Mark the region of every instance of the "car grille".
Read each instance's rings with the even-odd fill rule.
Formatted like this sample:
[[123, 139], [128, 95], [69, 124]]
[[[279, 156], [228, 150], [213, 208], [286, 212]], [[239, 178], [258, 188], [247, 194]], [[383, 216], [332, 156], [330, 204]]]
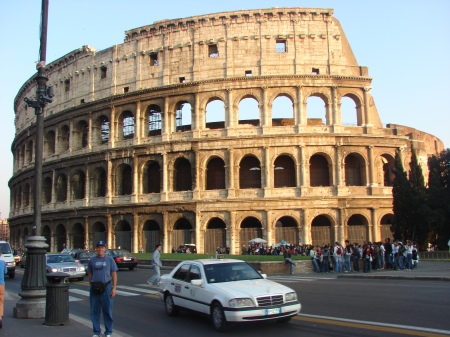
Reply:
[[63, 272], [75, 272], [76, 270], [76, 268], [74, 267], [69, 267], [67, 268], [63, 268]]
[[257, 298], [258, 306], [263, 307], [277, 305], [283, 304], [283, 296], [281, 295], [273, 295], [275, 296], [271, 296], [261, 297]]

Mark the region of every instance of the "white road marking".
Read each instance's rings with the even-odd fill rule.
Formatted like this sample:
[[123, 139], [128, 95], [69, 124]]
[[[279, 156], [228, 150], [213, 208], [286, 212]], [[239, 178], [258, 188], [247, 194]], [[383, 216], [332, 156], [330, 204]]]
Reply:
[[150, 294], [154, 294], [158, 292], [155, 290], [146, 289], [142, 288], [128, 286], [124, 286], [120, 285], [116, 287], [122, 289], [126, 290], [135, 291]]

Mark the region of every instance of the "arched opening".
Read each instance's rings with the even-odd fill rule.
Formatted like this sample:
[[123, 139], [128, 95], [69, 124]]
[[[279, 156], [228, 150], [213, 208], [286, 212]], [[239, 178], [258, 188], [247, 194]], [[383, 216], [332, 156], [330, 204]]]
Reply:
[[274, 188], [287, 187], [296, 187], [296, 179], [295, 164], [292, 158], [286, 155], [282, 155], [277, 157], [274, 163]]
[[48, 252], [52, 250], [52, 237], [50, 227], [47, 225], [45, 225], [42, 229], [42, 233], [41, 235], [45, 237], [46, 241], [46, 242], [48, 245], [48, 247], [46, 249], [47, 253]]
[[182, 101], [177, 104], [176, 115], [176, 132], [182, 132], [189, 131], [191, 130], [192, 116], [191, 104], [190, 103], [186, 101]]
[[239, 170], [239, 181], [241, 189], [256, 188], [261, 188], [261, 170], [260, 161], [256, 157], [252, 156], [246, 156], [241, 160]]
[[219, 99], [211, 99], [206, 106], [205, 119], [205, 123], [206, 123], [205, 127], [211, 129], [219, 129], [225, 127], [225, 106], [223, 101]]
[[116, 195], [120, 196], [121, 195], [131, 195], [132, 193], [133, 182], [132, 169], [130, 165], [126, 164], [122, 164], [117, 168], [116, 175]]
[[210, 159], [207, 165], [206, 172], [206, 190], [212, 190], [225, 189], [225, 164], [222, 158], [217, 157]]
[[262, 225], [260, 221], [256, 218], [254, 217], [248, 217], [243, 220], [241, 224], [240, 235], [240, 243], [241, 247], [244, 245], [248, 245], [249, 241], [255, 238], [262, 238]]
[[319, 94], [313, 95], [307, 98], [306, 110], [307, 112], [307, 124], [313, 126], [328, 125], [327, 116], [326, 104], [325, 97], [323, 97]]
[[95, 145], [103, 144], [108, 142], [110, 138], [110, 125], [108, 117], [104, 115], [101, 115], [95, 120], [93, 129], [92, 130], [92, 140]]
[[324, 215], [319, 215], [312, 220], [311, 227], [312, 245], [317, 246], [322, 246], [326, 244], [330, 244], [332, 245], [335, 240], [332, 231], [331, 223], [328, 217]]
[[59, 137], [58, 144], [58, 153], [61, 153], [69, 150], [70, 140], [70, 130], [68, 126], [67, 125], [63, 125], [60, 129], [58, 139]]
[[297, 221], [293, 218], [289, 216], [282, 217], [276, 222], [275, 229], [276, 242], [280, 244], [283, 240], [287, 243], [297, 245], [299, 240], [298, 237], [299, 237], [298, 226]]
[[347, 238], [351, 243], [355, 243], [362, 244], [362, 242], [368, 240], [368, 224], [367, 219], [363, 216], [359, 214], [354, 214], [348, 219], [347, 226], [348, 224], [347, 231]]
[[117, 223], [115, 231], [115, 239], [116, 247], [132, 251], [133, 247], [132, 246], [132, 233], [130, 224], [125, 220], [122, 220]]
[[63, 202], [67, 200], [67, 178], [64, 174], [60, 174], [57, 178], [56, 183], [56, 201], [59, 202]]
[[279, 96], [272, 102], [272, 126], [277, 126], [294, 125], [294, 113], [292, 100], [286, 96]]
[[85, 188], [86, 186], [85, 175], [83, 171], [79, 170], [72, 177], [71, 186], [73, 199], [75, 200], [80, 199], [84, 199], [85, 197]]
[[174, 165], [174, 191], [188, 191], [192, 190], [192, 178], [191, 165], [189, 161], [185, 158], [178, 158]]
[[181, 245], [188, 244], [190, 243], [195, 244], [195, 230], [191, 224], [188, 220], [184, 218], [180, 218], [175, 222], [174, 227], [172, 233], [172, 248], [176, 249]]
[[33, 160], [33, 156], [34, 150], [33, 152], [34, 146], [34, 144], [32, 140], [31, 139], [28, 143], [26, 151], [26, 156], [27, 162], [28, 164], [32, 162]]
[[314, 154], [310, 159], [310, 186], [331, 186], [330, 175], [330, 169], [329, 164], [327, 160], [324, 156], [318, 154]]
[[150, 220], [146, 221], [143, 227], [143, 246], [144, 252], [153, 252], [155, 248], [156, 244], [162, 244], [162, 231], [159, 224], [154, 220]]
[[86, 121], [82, 120], [76, 124], [73, 143], [74, 143], [74, 148], [77, 149], [84, 148], [88, 146], [89, 134], [88, 135], [89, 129], [88, 124]]
[[394, 159], [391, 155], [385, 154], [384, 153], [381, 157], [381, 162], [382, 168], [381, 166], [382, 176], [382, 185], [385, 186], [393, 186], [393, 182], [395, 178], [395, 176], [393, 172], [394, 166]]
[[214, 254], [217, 250], [218, 247], [222, 248], [226, 246], [226, 226], [224, 221], [219, 218], [215, 217], [210, 219], [206, 228], [204, 238], [204, 254]]
[[391, 238], [393, 238], [393, 233], [391, 230], [391, 226], [393, 225], [393, 221], [394, 215], [392, 214], [387, 214], [383, 216], [380, 222], [381, 227], [381, 231], [380, 236], [382, 239]]
[[58, 252], [61, 252], [66, 246], [67, 248], [66, 235], [66, 230], [64, 226], [65, 225], [59, 224], [56, 228], [55, 232], [56, 248]]
[[84, 249], [88, 247], [85, 247], [85, 231], [83, 225], [79, 223], [77, 223], [73, 226], [72, 231], [72, 238], [73, 242], [72, 243], [72, 247], [75, 249]]
[[350, 96], [344, 96], [341, 100], [340, 111], [341, 109], [341, 124], [343, 125], [347, 125], [354, 126], [361, 125], [361, 121], [358, 118], [358, 112], [356, 104], [354, 99]]
[[101, 222], [97, 222], [93, 224], [92, 229], [92, 235], [93, 239], [92, 241], [94, 244], [99, 241], [106, 241], [107, 236], [106, 229], [105, 225]]
[[239, 124], [244, 124], [256, 126], [260, 126], [260, 115], [258, 101], [253, 97], [244, 97], [239, 103], [238, 108], [238, 112]]
[[160, 193], [161, 187], [161, 172], [159, 163], [155, 161], [148, 161], [144, 167], [143, 174], [143, 193]]
[[104, 197], [106, 196], [107, 188], [107, 179], [106, 172], [103, 168], [99, 167], [93, 171], [91, 178], [91, 185], [92, 197]]
[[160, 107], [157, 105], [153, 104], [148, 107], [147, 113], [148, 121], [148, 136], [154, 136], [161, 135], [162, 125], [162, 111]]
[[45, 204], [49, 204], [52, 200], [52, 180], [50, 177], [46, 177], [43, 182], [42, 195], [42, 199]]
[[27, 183], [26, 182], [24, 189], [23, 198], [24, 196], [24, 206], [26, 207], [30, 205], [30, 199], [31, 193], [30, 185]]
[[134, 138], [135, 134], [135, 118], [132, 112], [127, 110], [122, 113], [122, 114], [119, 120], [119, 130], [120, 134], [118, 138], [119, 140], [122, 139], [130, 139]]
[[363, 157], [358, 154], [348, 154], [345, 159], [345, 172], [346, 186], [366, 186], [365, 167], [365, 163]]
[[50, 156], [54, 154], [55, 154], [55, 132], [52, 130], [51, 130], [45, 134], [44, 141], [44, 152], [45, 156]]

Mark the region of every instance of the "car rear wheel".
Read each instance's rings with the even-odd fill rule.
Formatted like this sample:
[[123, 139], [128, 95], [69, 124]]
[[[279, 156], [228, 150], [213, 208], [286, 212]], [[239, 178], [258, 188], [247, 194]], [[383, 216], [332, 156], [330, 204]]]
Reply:
[[221, 332], [225, 331], [228, 327], [228, 323], [227, 323], [223, 308], [222, 307], [219, 303], [214, 303], [211, 310], [211, 319], [215, 330]]
[[10, 279], [14, 279], [15, 277], [15, 273], [10, 273], [9, 276]]
[[176, 307], [174, 303], [173, 298], [170, 294], [166, 294], [164, 302], [165, 302], [165, 309], [168, 315], [171, 316], [176, 316], [178, 315], [180, 311], [178, 307]]

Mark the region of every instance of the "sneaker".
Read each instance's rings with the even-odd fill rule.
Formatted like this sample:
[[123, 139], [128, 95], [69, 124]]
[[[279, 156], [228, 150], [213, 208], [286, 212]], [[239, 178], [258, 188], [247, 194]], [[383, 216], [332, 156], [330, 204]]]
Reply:
[[95, 334], [91, 337], [101, 337], [101, 334]]
[[147, 280], [147, 284], [152, 287], [154, 286], [153, 283]]
[[104, 336], [106, 337], [111, 337], [112, 335], [111, 334], [107, 334], [107, 335]]

